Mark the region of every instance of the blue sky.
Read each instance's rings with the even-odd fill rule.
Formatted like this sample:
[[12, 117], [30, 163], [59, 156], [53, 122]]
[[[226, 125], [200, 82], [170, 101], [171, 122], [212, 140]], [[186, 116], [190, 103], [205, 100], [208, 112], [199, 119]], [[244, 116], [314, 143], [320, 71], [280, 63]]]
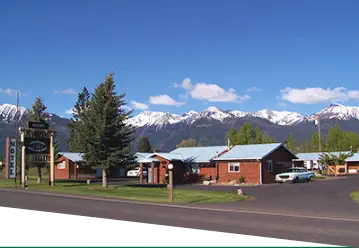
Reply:
[[154, 111], [168, 111], [179, 114], [192, 109], [200, 111], [210, 106], [226, 109], [253, 111], [265, 108], [294, 111], [310, 114], [333, 102], [340, 102], [350, 105], [359, 105], [358, 81], [359, 77], [359, 1], [257, 1], [231, 0], [217, 1], [197, 0], [167, 1], [163, 0], [79, 1], [33, 1], [1, 0], [0, 6], [0, 103], [16, 103], [14, 91], [21, 90], [21, 106], [30, 107], [36, 96], [42, 96], [50, 111], [65, 116], [65, 112], [73, 107], [79, 91], [85, 86], [92, 90], [100, 83], [109, 71], [114, 70], [118, 93], [125, 93], [129, 107], [135, 108], [136, 113], [147, 108]]

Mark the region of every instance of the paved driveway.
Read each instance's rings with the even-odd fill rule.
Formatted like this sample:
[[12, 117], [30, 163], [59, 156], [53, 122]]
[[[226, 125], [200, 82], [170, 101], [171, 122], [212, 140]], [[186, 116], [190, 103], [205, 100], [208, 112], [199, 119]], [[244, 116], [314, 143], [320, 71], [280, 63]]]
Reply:
[[358, 218], [359, 214], [359, 204], [355, 203], [350, 197], [350, 193], [355, 190], [359, 190], [359, 174], [351, 176], [311, 182], [309, 183], [283, 184], [272, 184], [249, 187], [223, 186], [185, 185], [176, 187], [179, 188], [209, 190], [232, 192], [236, 192], [237, 188], [242, 188], [245, 194], [255, 197], [257, 199], [244, 202], [225, 203], [215, 204], [207, 204], [213, 207], [240, 210], [245, 210], [260, 211], [300, 215], [333, 217], [348, 218]]

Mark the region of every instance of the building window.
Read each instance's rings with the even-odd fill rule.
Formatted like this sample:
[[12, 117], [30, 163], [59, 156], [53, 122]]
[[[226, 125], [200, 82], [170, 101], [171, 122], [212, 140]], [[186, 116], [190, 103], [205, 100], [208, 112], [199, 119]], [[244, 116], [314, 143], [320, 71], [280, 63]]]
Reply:
[[273, 162], [270, 160], [268, 160], [267, 163], [267, 171], [269, 172], [273, 172]]
[[65, 161], [63, 161], [61, 162], [57, 165], [58, 170], [59, 169], [65, 169], [66, 168], [66, 164]]
[[228, 171], [231, 172], [240, 172], [240, 163], [238, 162], [229, 162], [228, 165]]
[[195, 163], [188, 163], [190, 164], [186, 164], [186, 173], [191, 174], [199, 174], [200, 167], [199, 164]]

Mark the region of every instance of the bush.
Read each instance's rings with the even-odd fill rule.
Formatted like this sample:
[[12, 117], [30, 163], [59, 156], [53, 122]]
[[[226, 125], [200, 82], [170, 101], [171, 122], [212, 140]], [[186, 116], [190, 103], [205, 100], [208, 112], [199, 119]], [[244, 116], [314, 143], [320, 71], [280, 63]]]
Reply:
[[242, 183], [245, 183], [246, 182], [246, 178], [243, 176], [241, 176], [239, 180], [241, 184]]

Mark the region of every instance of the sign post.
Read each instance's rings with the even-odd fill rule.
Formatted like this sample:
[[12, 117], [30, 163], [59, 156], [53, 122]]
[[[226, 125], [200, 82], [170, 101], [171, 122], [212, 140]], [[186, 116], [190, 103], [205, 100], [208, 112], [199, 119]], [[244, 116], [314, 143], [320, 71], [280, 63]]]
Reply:
[[26, 183], [25, 182], [25, 147], [24, 143], [25, 139], [25, 133], [20, 130], [21, 136], [21, 187], [24, 188], [25, 188]]
[[51, 133], [50, 140], [50, 182], [51, 186], [55, 186], [54, 175], [54, 151], [53, 140], [53, 136]]
[[169, 202], [172, 203], [173, 201], [173, 166], [174, 168], [173, 164], [169, 164], [168, 166], [169, 172]]

